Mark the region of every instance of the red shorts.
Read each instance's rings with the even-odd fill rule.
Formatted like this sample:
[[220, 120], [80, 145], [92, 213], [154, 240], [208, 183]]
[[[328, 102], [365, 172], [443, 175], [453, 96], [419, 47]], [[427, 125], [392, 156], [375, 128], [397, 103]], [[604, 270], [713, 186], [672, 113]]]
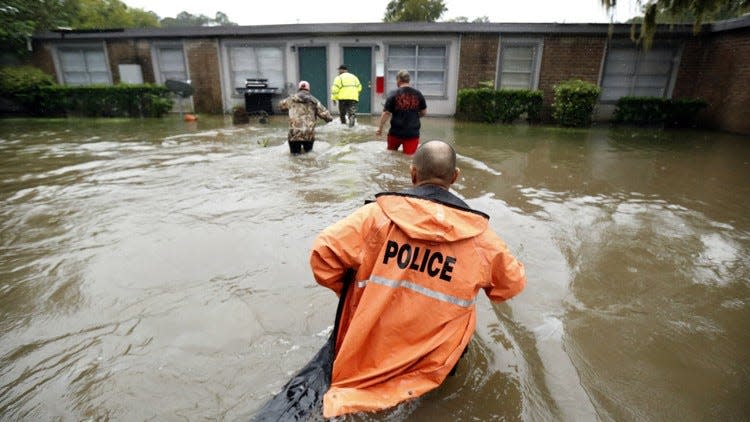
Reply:
[[387, 139], [387, 150], [398, 150], [399, 146], [403, 144], [403, 154], [411, 155], [415, 153], [419, 145], [419, 137], [409, 138], [402, 138], [394, 136], [388, 134]]

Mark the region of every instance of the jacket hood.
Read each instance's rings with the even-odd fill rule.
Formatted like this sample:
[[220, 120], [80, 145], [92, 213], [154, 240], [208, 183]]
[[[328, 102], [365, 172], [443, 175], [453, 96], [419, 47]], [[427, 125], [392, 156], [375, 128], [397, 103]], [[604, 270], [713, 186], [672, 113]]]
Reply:
[[489, 217], [480, 212], [451, 205], [440, 201], [422, 198], [413, 195], [401, 193], [383, 193], [376, 195], [375, 201], [389, 218], [403, 231], [412, 238], [429, 241], [455, 241], [474, 237], [487, 230]]
[[293, 102], [302, 103], [316, 103], [317, 101], [315, 98], [309, 91], [305, 90], [301, 90], [292, 96], [292, 100]]

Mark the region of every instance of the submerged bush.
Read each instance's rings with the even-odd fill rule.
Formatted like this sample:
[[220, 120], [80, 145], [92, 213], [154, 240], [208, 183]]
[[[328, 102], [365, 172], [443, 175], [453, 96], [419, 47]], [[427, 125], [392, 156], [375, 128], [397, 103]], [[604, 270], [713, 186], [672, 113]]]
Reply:
[[543, 97], [541, 91], [523, 90], [513, 90], [507, 89], [495, 90], [491, 88], [475, 88], [471, 89], [463, 89], [458, 92], [457, 117], [468, 120], [495, 123], [499, 121], [506, 123], [510, 123], [525, 115], [528, 121], [535, 121], [539, 119]]
[[593, 111], [601, 91], [599, 87], [592, 83], [577, 79], [561, 82], [560, 84], [554, 87], [554, 101], [552, 105], [553, 111], [553, 118], [560, 124], [564, 126], [581, 127], [590, 125]]
[[164, 85], [146, 84], [137, 85], [125, 84], [112, 85], [65, 86], [57, 85], [40, 88], [33, 110], [34, 114], [42, 116], [117, 117], [161, 117], [171, 110], [173, 103], [168, 89]]
[[708, 103], [705, 100], [697, 98], [686, 98], [684, 99], [671, 99], [665, 117], [665, 124], [669, 127], [694, 127], [698, 125], [697, 116], [700, 111], [708, 107]]
[[15, 103], [23, 109], [29, 111], [33, 107], [38, 96], [42, 88], [56, 85], [53, 77], [45, 73], [40, 69], [30, 66], [0, 67], [0, 96]]
[[170, 91], [164, 85], [146, 84], [91, 85], [85, 86], [66, 86], [55, 83], [53, 77], [34, 67], [28, 66], [0, 68], [0, 96], [19, 106], [22, 111], [32, 115], [53, 117], [70, 115], [88, 117], [159, 117], [169, 112], [173, 104]]
[[499, 120], [505, 123], [510, 123], [518, 119], [525, 113], [528, 121], [535, 121], [539, 119], [543, 98], [542, 92], [537, 90], [522, 90], [502, 89], [495, 92], [495, 105]]
[[697, 125], [697, 114], [708, 105], [706, 101], [699, 99], [671, 99], [660, 97], [621, 97], [617, 102], [612, 121], [618, 123], [645, 125], [653, 125], [671, 127], [691, 127]]
[[468, 120], [491, 123], [497, 120], [494, 103], [494, 90], [490, 88], [477, 88], [473, 89], [463, 89], [458, 92], [457, 105], [457, 115], [461, 118]]

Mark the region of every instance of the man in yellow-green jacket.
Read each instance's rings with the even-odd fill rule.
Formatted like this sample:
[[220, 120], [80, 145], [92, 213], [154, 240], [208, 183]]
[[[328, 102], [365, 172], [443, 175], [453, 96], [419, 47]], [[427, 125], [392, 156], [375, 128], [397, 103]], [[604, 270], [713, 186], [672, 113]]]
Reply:
[[334, 80], [331, 91], [331, 98], [334, 104], [338, 102], [341, 124], [348, 124], [351, 128], [355, 123], [359, 93], [362, 89], [359, 79], [353, 74], [348, 72], [347, 65], [341, 64], [338, 69], [339, 74]]

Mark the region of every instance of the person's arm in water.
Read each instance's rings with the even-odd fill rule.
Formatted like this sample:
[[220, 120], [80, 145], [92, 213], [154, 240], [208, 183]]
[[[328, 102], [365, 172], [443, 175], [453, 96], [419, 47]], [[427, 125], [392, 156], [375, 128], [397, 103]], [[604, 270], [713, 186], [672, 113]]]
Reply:
[[323, 230], [314, 241], [310, 257], [310, 265], [315, 279], [317, 283], [332, 290], [339, 296], [343, 287], [346, 275], [350, 269], [356, 271], [361, 264], [362, 250], [367, 243], [368, 234], [372, 225], [368, 218], [369, 212], [368, 207], [377, 206], [376, 204], [370, 204], [362, 207], [343, 219]]
[[524, 265], [513, 256], [508, 249], [506, 244], [496, 234], [488, 239], [490, 243], [490, 250], [496, 251], [489, 258], [488, 256], [491, 274], [491, 285], [484, 288], [486, 294], [491, 301], [498, 302], [507, 300], [517, 295], [524, 289], [526, 282], [526, 278]]
[[333, 117], [327, 109], [318, 101], [316, 105], [316, 115], [320, 118], [327, 122], [331, 122], [333, 119]]
[[385, 123], [390, 119], [391, 113], [387, 111], [383, 111], [381, 115], [378, 127], [375, 132], [376, 136], [381, 136]]

